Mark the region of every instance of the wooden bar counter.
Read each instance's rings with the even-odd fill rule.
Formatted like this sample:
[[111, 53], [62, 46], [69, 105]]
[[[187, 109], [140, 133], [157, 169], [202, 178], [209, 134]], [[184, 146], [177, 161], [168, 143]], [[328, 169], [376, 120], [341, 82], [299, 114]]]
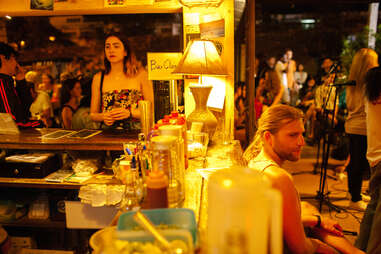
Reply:
[[123, 151], [123, 143], [130, 142], [136, 142], [137, 140], [138, 133], [128, 133], [120, 131], [108, 131], [104, 130], [100, 133], [91, 137], [85, 139], [79, 138], [64, 137], [56, 139], [44, 139], [43, 136], [47, 134], [52, 133], [61, 129], [47, 128], [43, 128], [39, 129], [29, 129], [21, 130], [19, 135], [0, 134], [0, 148], [5, 149], [25, 149], [48, 150], [114, 150]]
[[[185, 199], [183, 207], [192, 209], [195, 213], [201, 235], [205, 233], [207, 221], [207, 209], [208, 201], [207, 188], [209, 175], [216, 171], [233, 166], [240, 166], [244, 165], [242, 159], [242, 150], [238, 141], [234, 141], [229, 144], [214, 144], [208, 148], [207, 156], [203, 159], [197, 158], [189, 160], [189, 167], [185, 173]], [[59, 129], [32, 129], [21, 131], [20, 135], [0, 135], [0, 149], [20, 149], [53, 150], [61, 151], [70, 150], [115, 150], [122, 151], [124, 142], [136, 142], [137, 133], [132, 134], [109, 132], [104, 131], [87, 139], [69, 138], [64, 137], [57, 139], [42, 139], [43, 135], [54, 132]], [[43, 179], [10, 178], [4, 177], [0, 177], [0, 187], [25, 188], [48, 189], [79, 189], [82, 185], [90, 183], [99, 183], [95, 176], [82, 184], [70, 183], [55, 183], [47, 182]], [[108, 184], [118, 184], [115, 178], [107, 182], [101, 182]]]

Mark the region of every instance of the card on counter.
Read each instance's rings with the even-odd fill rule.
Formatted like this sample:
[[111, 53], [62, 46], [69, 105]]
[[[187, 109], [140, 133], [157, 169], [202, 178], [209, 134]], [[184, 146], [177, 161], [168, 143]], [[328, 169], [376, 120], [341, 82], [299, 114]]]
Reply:
[[89, 138], [98, 134], [102, 132], [101, 130], [92, 130], [85, 129], [81, 130], [70, 135], [69, 137], [72, 138], [80, 138], [84, 139]]
[[46, 133], [43, 137], [42, 135], [42, 139], [58, 139], [69, 135], [75, 133], [75, 131], [65, 130], [58, 130], [51, 133], [47, 134]]

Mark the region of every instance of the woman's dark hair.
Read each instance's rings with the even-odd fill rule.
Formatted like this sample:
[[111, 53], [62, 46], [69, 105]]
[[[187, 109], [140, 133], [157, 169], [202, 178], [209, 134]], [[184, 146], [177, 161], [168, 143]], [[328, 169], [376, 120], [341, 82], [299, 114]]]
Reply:
[[379, 83], [381, 79], [381, 67], [374, 67], [369, 70], [366, 74], [365, 79], [365, 96], [370, 102], [374, 102], [375, 101], [380, 97], [381, 93], [381, 86]]
[[[123, 70], [126, 75], [129, 76], [135, 76], [139, 70], [140, 66], [133, 51], [132, 50], [130, 45], [127, 39], [125, 36], [117, 32], [113, 32], [109, 33], [105, 36], [104, 45], [109, 37], [117, 37], [122, 43], [126, 52], [126, 56], [124, 58], [123, 62], [124, 66]], [[105, 57], [104, 55], [104, 59], [105, 73], [108, 74], [111, 70], [111, 65], [106, 56], [105, 51], [104, 50]]]
[[60, 93], [60, 97], [61, 105], [63, 105], [67, 103], [70, 100], [71, 96], [71, 90], [75, 87], [73, 86], [77, 85], [75, 84], [81, 82], [77, 79], [67, 79], [62, 82], [62, 87]]

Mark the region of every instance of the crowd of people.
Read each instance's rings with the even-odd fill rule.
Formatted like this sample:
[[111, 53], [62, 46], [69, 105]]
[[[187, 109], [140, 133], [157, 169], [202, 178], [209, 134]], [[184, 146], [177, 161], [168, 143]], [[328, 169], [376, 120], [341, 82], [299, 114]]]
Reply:
[[56, 74], [60, 77], [56, 80], [47, 69], [43, 71], [31, 70], [25, 74], [25, 70], [15, 61], [18, 54], [13, 47], [5, 43], [0, 43], [0, 67], [1, 95], [0, 112], [11, 114], [13, 118], [19, 127], [52, 127], [69, 129], [120, 128], [131, 130], [140, 129], [138, 104], [139, 100], [149, 100], [153, 103], [153, 85], [148, 79], [147, 71], [136, 58], [127, 41], [121, 33], [106, 34], [104, 53], [104, 66], [102, 67], [90, 61], [87, 65], [75, 58], [64, 73]]
[[[303, 64], [294, 62], [292, 50], [286, 49], [277, 61], [272, 55], [263, 62], [259, 63], [256, 74], [255, 99], [254, 105], [256, 110], [257, 128], [256, 135], [252, 143], [245, 150], [244, 157], [250, 167], [262, 171], [283, 195], [285, 224], [283, 227], [286, 244], [292, 253], [311, 253], [307, 250], [315, 249], [316, 253], [363, 253], [381, 253], [380, 230], [381, 224], [380, 187], [381, 141], [376, 133], [380, 99], [380, 90], [377, 83], [381, 70], [378, 66], [378, 55], [373, 49], [363, 48], [355, 53], [347, 79], [339, 63], [335, 63], [331, 58], [323, 58], [317, 75], [311, 75], [304, 71]], [[332, 221], [328, 222], [330, 228], [321, 227], [322, 217], [316, 210], [300, 202], [289, 174], [282, 167], [283, 162], [287, 160], [295, 161], [299, 159], [302, 146], [306, 143], [313, 145], [320, 141], [327, 132], [330, 136], [329, 141], [336, 145], [330, 152], [330, 156], [336, 156], [347, 163], [337, 168], [340, 180], [344, 179], [346, 170], [347, 174], [348, 198], [350, 199], [349, 208], [365, 212], [360, 228], [360, 234], [356, 242], [356, 248], [341, 238], [340, 227]], [[247, 112], [247, 99], [236, 101], [238, 116], [243, 116], [242, 112]], [[363, 179], [370, 174], [369, 195], [361, 193]], [[247, 115], [238, 118], [241, 125], [246, 121]], [[310, 228], [312, 217], [318, 226]], [[244, 90], [244, 84], [240, 84], [240, 90]], [[354, 81], [340, 83], [344, 80]], [[319, 238], [323, 243], [315, 241]], [[310, 235], [313, 240], [307, 240]], [[301, 225], [300, 229], [294, 225]]]

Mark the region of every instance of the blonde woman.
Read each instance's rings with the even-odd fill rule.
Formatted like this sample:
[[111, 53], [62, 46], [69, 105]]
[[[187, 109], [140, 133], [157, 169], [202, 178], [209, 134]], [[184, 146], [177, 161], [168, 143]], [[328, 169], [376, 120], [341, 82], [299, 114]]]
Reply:
[[378, 55], [374, 50], [367, 48], [362, 48], [354, 56], [350, 70], [349, 79], [356, 81], [356, 86], [346, 88], [346, 100], [348, 115], [345, 124], [345, 130], [349, 137], [349, 150], [350, 160], [347, 167], [348, 179], [348, 190], [351, 196], [351, 199], [349, 207], [357, 210], [364, 211], [367, 205], [362, 199], [361, 191], [362, 185], [363, 173], [369, 170], [369, 164], [366, 158], [367, 142], [366, 116], [364, 103], [365, 77], [368, 70], [374, 67], [378, 66]]
[[138, 108], [138, 104], [139, 100], [148, 100], [153, 104], [154, 100], [152, 83], [148, 79], [147, 72], [136, 59], [126, 39], [125, 40], [121, 34], [113, 33], [106, 36], [105, 43], [105, 56], [104, 61], [105, 67], [105, 71], [96, 74], [93, 79], [92, 86], [92, 95], [91, 100], [90, 115], [93, 121], [101, 122], [104, 128], [122, 128], [128, 130], [136, 130], [140, 129], [140, 112]]

